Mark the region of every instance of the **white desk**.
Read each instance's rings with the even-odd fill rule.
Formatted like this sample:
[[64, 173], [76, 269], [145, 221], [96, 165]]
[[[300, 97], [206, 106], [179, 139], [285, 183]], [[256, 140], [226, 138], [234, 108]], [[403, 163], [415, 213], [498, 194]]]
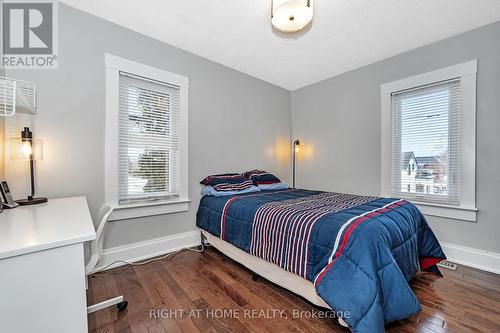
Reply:
[[0, 213], [0, 332], [49, 332], [54, 333], [87, 332], [87, 317], [83, 243], [95, 239], [95, 232], [85, 196], [50, 200], [46, 203], [32, 206], [22, 206]]

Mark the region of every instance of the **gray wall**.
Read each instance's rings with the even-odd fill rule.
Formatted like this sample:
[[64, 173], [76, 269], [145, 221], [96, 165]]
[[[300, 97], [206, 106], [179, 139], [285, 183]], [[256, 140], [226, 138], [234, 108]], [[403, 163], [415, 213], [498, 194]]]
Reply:
[[304, 152], [299, 163], [297, 184], [302, 187], [354, 193], [380, 194], [381, 154], [381, 132], [380, 85], [384, 83], [478, 58], [477, 93], [477, 205], [479, 209], [477, 223], [430, 217], [429, 221], [441, 241], [492, 251], [500, 253], [500, 129], [500, 21], [492, 24], [431, 45], [414, 50], [292, 92], [292, 138], [300, 138], [304, 144]]
[[[52, 198], [79, 195], [87, 195], [93, 214], [104, 201], [104, 129], [105, 93], [104, 53], [110, 53], [186, 76], [190, 78], [189, 123], [189, 170], [191, 206], [189, 212], [113, 222], [109, 227], [105, 247], [111, 247], [195, 229], [195, 214], [199, 199], [199, 180], [210, 173], [255, 168], [266, 168], [287, 180], [289, 173], [290, 108], [293, 136], [301, 139], [303, 144], [298, 171], [298, 185], [302, 187], [377, 195], [380, 191], [380, 84], [477, 58], [479, 62], [478, 74], [477, 203], [479, 210], [477, 223], [428, 218], [441, 241], [500, 252], [500, 150], [500, 132], [497, 128], [500, 121], [500, 22], [359, 69], [290, 93], [280, 88], [61, 4], [60, 9], [60, 55], [59, 70], [8, 70], [6, 75], [35, 82], [38, 88], [38, 114], [34, 117], [23, 116], [13, 121], [16, 134], [22, 125], [35, 126], [35, 135], [44, 140], [44, 161], [39, 163], [37, 168], [39, 194]], [[28, 186], [14, 186], [25, 181], [25, 169], [20, 172], [7, 172], [13, 179], [8, 179], [17, 190], [16, 197], [26, 196]]]
[[[208, 174], [257, 168], [265, 168], [288, 180], [290, 169], [288, 145], [290, 126], [290, 92], [179, 49], [82, 12], [60, 3], [59, 50], [59, 70], [25, 70], [7, 71], [10, 76], [35, 82], [38, 88], [38, 113], [32, 120], [36, 130], [35, 135], [44, 140], [44, 161], [38, 164], [38, 193], [52, 198], [79, 195], [86, 195], [94, 215], [100, 204], [104, 203], [104, 150], [105, 84], [104, 54], [109, 53], [186, 76], [190, 80], [189, 101], [189, 193], [192, 200], [189, 212], [113, 222], [109, 228], [104, 247], [111, 247], [195, 229], [195, 215], [200, 197], [198, 182]], [[16, 198], [26, 195], [18, 191]], [[17, 121], [18, 126], [23, 126], [22, 121]]]

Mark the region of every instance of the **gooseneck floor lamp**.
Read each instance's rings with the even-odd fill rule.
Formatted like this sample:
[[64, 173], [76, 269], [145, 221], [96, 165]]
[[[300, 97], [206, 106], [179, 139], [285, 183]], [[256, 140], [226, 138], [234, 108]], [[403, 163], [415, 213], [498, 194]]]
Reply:
[[33, 134], [28, 127], [24, 127], [24, 129], [21, 133], [21, 138], [11, 138], [11, 159], [16, 160], [25, 160], [29, 161], [30, 169], [31, 193], [26, 199], [16, 200], [19, 205], [33, 205], [47, 202], [47, 197], [35, 197], [34, 160], [43, 160], [43, 144], [41, 140], [37, 140], [33, 138]]
[[299, 152], [300, 148], [300, 144], [299, 140], [295, 140], [293, 143], [293, 161], [292, 170], [293, 174], [292, 183], [292, 187], [295, 188], [296, 170], [296, 154]]

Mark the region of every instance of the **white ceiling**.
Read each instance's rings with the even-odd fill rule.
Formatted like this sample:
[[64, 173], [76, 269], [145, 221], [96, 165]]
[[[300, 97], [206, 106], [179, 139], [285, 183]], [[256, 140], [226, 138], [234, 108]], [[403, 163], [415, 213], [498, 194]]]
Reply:
[[60, 0], [72, 6], [219, 63], [290, 90], [296, 89], [403, 52], [427, 44], [500, 20], [500, 0], [314, 0], [315, 17], [309, 31], [291, 38], [286, 38], [272, 30], [270, 23], [270, 0], [64, 0]]

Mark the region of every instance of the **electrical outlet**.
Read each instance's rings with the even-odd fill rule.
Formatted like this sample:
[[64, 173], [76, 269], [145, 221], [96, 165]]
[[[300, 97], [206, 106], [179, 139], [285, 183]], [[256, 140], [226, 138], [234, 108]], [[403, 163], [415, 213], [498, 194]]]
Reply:
[[436, 265], [438, 265], [438, 266], [452, 270], [456, 270], [458, 267], [458, 265], [454, 263], [447, 261], [442, 261]]

